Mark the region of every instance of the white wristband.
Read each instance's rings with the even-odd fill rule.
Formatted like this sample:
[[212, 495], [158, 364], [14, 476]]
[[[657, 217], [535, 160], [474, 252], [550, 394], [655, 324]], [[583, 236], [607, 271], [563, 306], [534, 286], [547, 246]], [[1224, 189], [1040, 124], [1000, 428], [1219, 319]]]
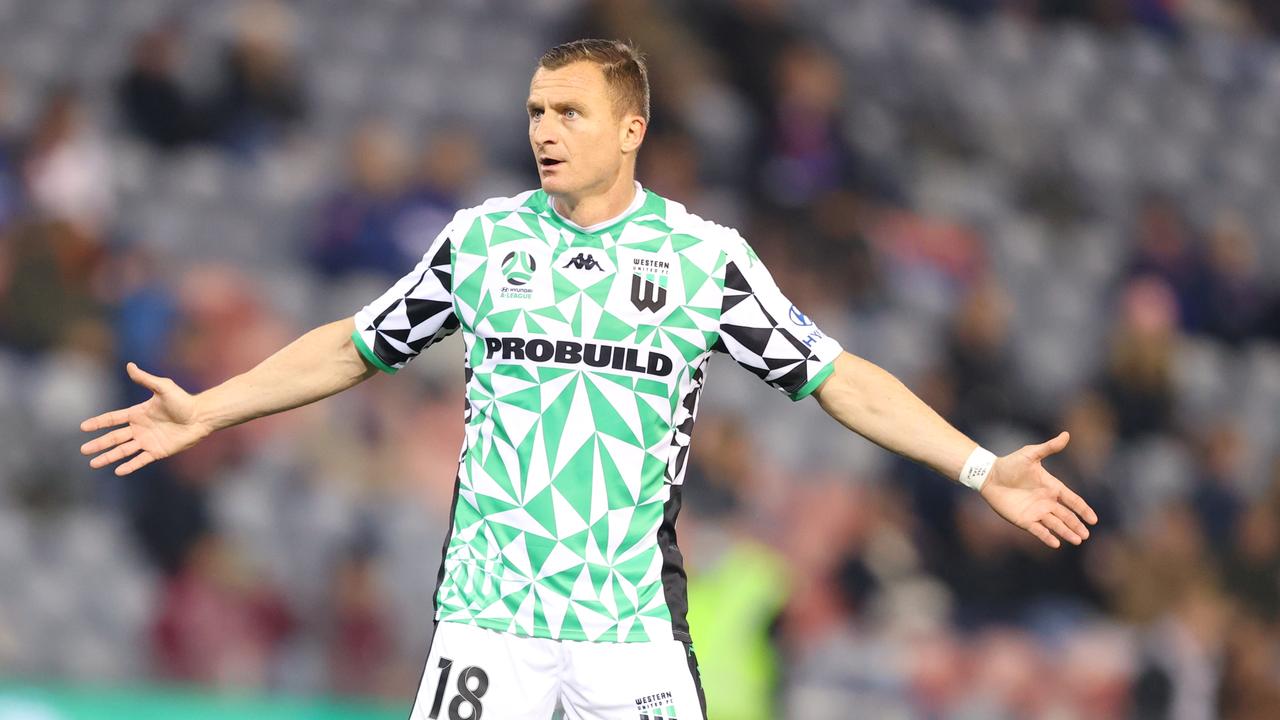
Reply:
[[981, 490], [997, 458], [995, 454], [979, 446], [973, 450], [962, 468], [959, 478], [961, 483], [975, 490]]

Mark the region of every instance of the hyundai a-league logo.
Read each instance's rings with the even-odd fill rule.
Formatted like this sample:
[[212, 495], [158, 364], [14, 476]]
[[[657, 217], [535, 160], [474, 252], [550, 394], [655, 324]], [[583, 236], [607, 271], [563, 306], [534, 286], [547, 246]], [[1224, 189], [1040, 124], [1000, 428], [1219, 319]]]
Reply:
[[790, 318], [794, 324], [804, 327], [813, 325], [813, 322], [793, 304], [790, 309], [789, 314]]
[[537, 266], [535, 259], [526, 251], [514, 251], [509, 253], [504, 257], [501, 267], [507, 282], [513, 286], [524, 286], [530, 281]]

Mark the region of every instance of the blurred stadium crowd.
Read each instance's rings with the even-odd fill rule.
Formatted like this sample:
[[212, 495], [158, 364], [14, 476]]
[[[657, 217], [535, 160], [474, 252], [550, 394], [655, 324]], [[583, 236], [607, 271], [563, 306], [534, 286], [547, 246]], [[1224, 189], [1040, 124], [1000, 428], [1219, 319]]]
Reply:
[[461, 348], [455, 336], [395, 378], [381, 377], [317, 405], [236, 428], [126, 479], [90, 470], [78, 452], [80, 419], [148, 397], [122, 371], [129, 359], [196, 392], [247, 368], [311, 326], [351, 314], [407, 269], [457, 208], [534, 186], [521, 111], [530, 71], [543, 48], [578, 35], [632, 38], [650, 57], [656, 115], [640, 157], [640, 182], [706, 216], [741, 228], [793, 300], [850, 350], [886, 366], [965, 431], [1000, 453], [1069, 429], [1073, 442], [1048, 467], [1087, 498], [1102, 518], [1087, 546], [1051, 552], [994, 516], [975, 495], [850, 436], [811, 402], [794, 406], [727, 362], [711, 375], [694, 444], [681, 535], [691, 576], [693, 622], [713, 718], [1280, 718], [1280, 203], [1280, 13], [1265, 0], [938, 0], [701, 0], [697, 2], [541, 0], [208, 3], [197, 0], [0, 0], [0, 675], [85, 682], [181, 681], [221, 688], [378, 696], [409, 704], [431, 636], [431, 602], [461, 434]]

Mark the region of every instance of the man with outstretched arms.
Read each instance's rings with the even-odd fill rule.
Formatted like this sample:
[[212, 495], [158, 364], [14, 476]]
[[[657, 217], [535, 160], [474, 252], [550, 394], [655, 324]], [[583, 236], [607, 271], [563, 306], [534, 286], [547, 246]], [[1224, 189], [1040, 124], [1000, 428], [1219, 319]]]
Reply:
[[464, 334], [466, 391], [465, 436], [455, 486], [450, 529], [434, 602], [437, 627], [411, 718], [549, 718], [558, 701], [570, 718], [704, 718], [705, 709], [686, 617], [685, 573], [674, 530], [698, 401], [710, 355], [719, 351], [797, 401], [812, 394], [834, 419], [880, 445], [977, 489], [997, 513], [1052, 547], [1084, 541], [1097, 517], [1084, 501], [1041, 467], [1041, 460], [1066, 446], [1067, 434], [998, 458], [956, 430], [883, 369], [847, 353], [788, 300], [742, 237], [642, 188], [634, 179], [635, 162], [649, 119], [649, 90], [643, 61], [632, 47], [616, 41], [584, 40], [557, 46], [540, 58], [527, 99], [530, 139], [542, 188], [458, 212], [411, 272], [352, 317], [313, 330], [242, 375], [195, 396], [129, 363], [129, 376], [155, 393], [151, 400], [85, 421], [84, 431], [121, 426], [82, 447], [95, 468], [122, 460], [120, 476], [189, 447], [215, 430], [308, 403], [353, 386], [379, 371], [394, 373], [431, 344], [458, 329]]

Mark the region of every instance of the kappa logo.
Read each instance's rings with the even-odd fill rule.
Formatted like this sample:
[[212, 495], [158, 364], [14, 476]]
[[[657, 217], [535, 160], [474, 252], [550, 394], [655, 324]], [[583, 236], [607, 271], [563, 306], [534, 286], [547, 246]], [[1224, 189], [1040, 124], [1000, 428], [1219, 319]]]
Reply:
[[640, 720], [678, 720], [675, 712], [673, 694], [669, 692], [659, 692], [654, 694], [635, 699], [636, 706], [640, 713]]
[[667, 298], [667, 284], [670, 267], [670, 261], [646, 258], [635, 258], [632, 262], [632, 271], [630, 300], [638, 310], [656, 312], [666, 305]]
[[567, 268], [571, 267], [581, 270], [596, 270], [604, 272], [601, 264], [596, 261], [593, 255], [584, 253], [579, 253], [574, 257], [569, 259], [561, 268]]
[[532, 279], [533, 272], [537, 269], [537, 263], [530, 253], [523, 251], [514, 251], [507, 254], [504, 258], [501, 265], [502, 270], [508, 283], [517, 287], [525, 285]]

